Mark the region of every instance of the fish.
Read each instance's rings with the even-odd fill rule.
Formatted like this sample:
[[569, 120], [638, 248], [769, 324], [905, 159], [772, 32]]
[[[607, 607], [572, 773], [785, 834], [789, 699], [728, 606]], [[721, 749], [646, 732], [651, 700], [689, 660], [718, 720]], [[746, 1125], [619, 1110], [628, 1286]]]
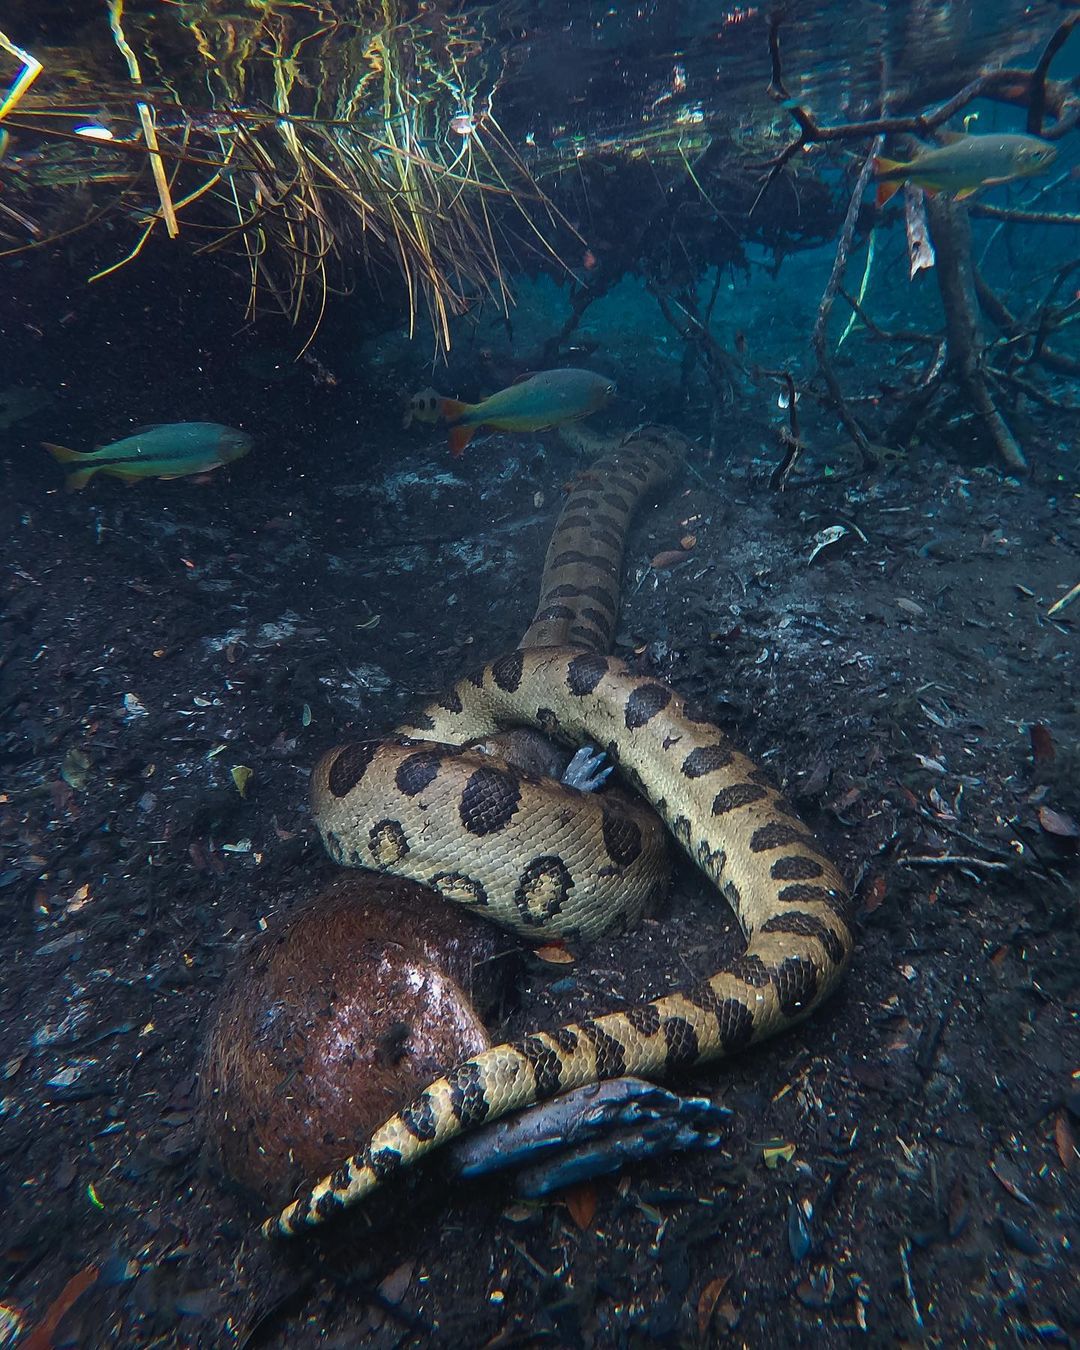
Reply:
[[431, 387], [426, 387], [409, 398], [403, 420], [403, 428], [409, 428], [413, 422], [434, 423], [440, 419], [440, 407], [444, 401], [443, 396]]
[[424, 390], [410, 401], [408, 419], [431, 422], [447, 421], [449, 447], [453, 457], [459, 458], [476, 432], [482, 428], [514, 432], [538, 431], [583, 418], [605, 406], [616, 392], [616, 384], [607, 377], [585, 369], [564, 368], [524, 375], [519, 380], [478, 403], [472, 404], [441, 396], [431, 389]]
[[253, 438], [247, 433], [224, 425], [206, 422], [182, 422], [140, 428], [132, 435], [90, 452], [78, 452], [54, 443], [43, 442], [44, 449], [69, 470], [64, 483], [68, 492], [82, 489], [96, 473], [104, 473], [130, 481], [148, 478], [172, 479], [207, 472], [245, 456], [253, 446]]
[[981, 188], [1036, 175], [1046, 170], [1056, 157], [1056, 148], [1037, 137], [1025, 134], [972, 134], [944, 133], [942, 146], [922, 146], [912, 159], [904, 162], [884, 157], [875, 157], [874, 168], [877, 184], [877, 206], [883, 206], [904, 183], [912, 183], [931, 193], [953, 193], [958, 201], [967, 198]]

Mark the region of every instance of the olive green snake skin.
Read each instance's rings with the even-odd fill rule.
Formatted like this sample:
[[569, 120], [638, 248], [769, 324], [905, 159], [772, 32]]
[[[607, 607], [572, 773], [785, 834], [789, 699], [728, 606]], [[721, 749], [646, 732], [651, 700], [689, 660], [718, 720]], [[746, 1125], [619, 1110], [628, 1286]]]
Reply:
[[[646, 1002], [488, 1049], [452, 1069], [375, 1132], [365, 1148], [263, 1225], [266, 1236], [288, 1235], [331, 1218], [437, 1147], [470, 1128], [583, 1085], [628, 1074], [655, 1078], [745, 1049], [810, 1015], [834, 989], [852, 952], [847, 890], [839, 873], [764, 774], [664, 681], [638, 674], [607, 653], [614, 635], [624, 532], [639, 497], [672, 476], [684, 447], [668, 429], [645, 427], [579, 477], [564, 507], [546, 559], [539, 610], [520, 647], [466, 677], [386, 741], [338, 747], [322, 759], [313, 778], [315, 818], [333, 856], [347, 862], [416, 875], [448, 896], [533, 935], [550, 920], [565, 934], [600, 932], [612, 922], [575, 907], [584, 863], [529, 829], [530, 775], [460, 748], [515, 726], [530, 726], [563, 743], [599, 745], [649, 801], [680, 845], [728, 900], [746, 937], [745, 950], [700, 983]], [[635, 864], [647, 845], [639, 819], [603, 805], [604, 792], [586, 808], [600, 814], [594, 868], [619, 874]], [[441, 862], [420, 847], [416, 824], [440, 795], [452, 821], [450, 858]], [[645, 901], [636, 897], [629, 906], [631, 919]], [[592, 797], [564, 789], [573, 802]]]

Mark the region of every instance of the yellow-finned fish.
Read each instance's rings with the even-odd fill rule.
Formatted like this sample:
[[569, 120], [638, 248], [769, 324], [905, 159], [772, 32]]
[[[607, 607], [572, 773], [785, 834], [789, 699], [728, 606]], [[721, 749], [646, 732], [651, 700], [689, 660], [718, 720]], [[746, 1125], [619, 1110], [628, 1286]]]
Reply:
[[70, 469], [64, 482], [68, 491], [80, 490], [96, 473], [104, 473], [131, 481], [155, 477], [169, 479], [207, 472], [246, 455], [253, 446], [253, 438], [245, 432], [216, 423], [191, 422], [160, 425], [143, 428], [131, 435], [94, 451], [81, 453], [53, 443], [42, 443], [56, 460]]
[[910, 182], [932, 193], [941, 192], [954, 194], [958, 200], [966, 198], [981, 188], [1033, 176], [1047, 169], [1056, 157], [1056, 148], [1035, 136], [1024, 134], [980, 134], [942, 133], [943, 145], [922, 148], [906, 163], [883, 157], [875, 158], [874, 167], [877, 183], [877, 205], [883, 206], [904, 183]]
[[588, 370], [568, 368], [552, 370], [523, 376], [520, 380], [474, 405], [439, 396], [434, 390], [425, 390], [410, 401], [409, 419], [432, 422], [441, 419], [449, 423], [449, 446], [453, 457], [460, 457], [474, 434], [483, 427], [506, 431], [538, 431], [585, 417], [606, 405], [614, 394], [617, 386], [608, 378]]

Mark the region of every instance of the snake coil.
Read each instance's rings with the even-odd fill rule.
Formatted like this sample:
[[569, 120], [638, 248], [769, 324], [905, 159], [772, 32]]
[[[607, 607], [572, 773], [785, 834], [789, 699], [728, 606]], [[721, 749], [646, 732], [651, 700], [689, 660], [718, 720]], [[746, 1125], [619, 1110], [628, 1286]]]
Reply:
[[[607, 652], [615, 632], [624, 534], [639, 498], [673, 475], [684, 447], [670, 430], [645, 427], [579, 477], [568, 498], [548, 550], [538, 611], [520, 646], [463, 679], [388, 740], [337, 747], [321, 760], [314, 778], [314, 814], [330, 850], [339, 859], [417, 877], [480, 912], [501, 912], [522, 932], [564, 917], [562, 932], [593, 933], [611, 925], [607, 911], [594, 917], [581, 874], [585, 861], [565, 856], [536, 826], [527, 806], [536, 783], [514, 768], [462, 752], [462, 747], [515, 726], [530, 726], [563, 743], [598, 745], [650, 802], [674, 838], [729, 902], [746, 937], [745, 950], [700, 983], [633, 1006], [490, 1048], [453, 1068], [377, 1129], [365, 1147], [262, 1226], [267, 1237], [322, 1223], [464, 1130], [580, 1086], [628, 1074], [652, 1078], [741, 1051], [810, 1015], [836, 987], [852, 951], [844, 880], [767, 777], [667, 683], [635, 673]], [[639, 819], [602, 804], [573, 793], [600, 814], [601, 866], [620, 881], [647, 847]], [[448, 859], [432, 859], [420, 844], [438, 800], [448, 808], [453, 827]]]

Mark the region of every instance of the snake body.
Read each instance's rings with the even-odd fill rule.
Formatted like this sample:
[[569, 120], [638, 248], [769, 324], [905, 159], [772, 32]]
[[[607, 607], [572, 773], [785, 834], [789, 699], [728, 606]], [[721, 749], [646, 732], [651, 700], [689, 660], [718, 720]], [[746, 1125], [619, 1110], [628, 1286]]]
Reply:
[[[520, 647], [466, 677], [402, 728], [390, 743], [400, 762], [425, 755], [419, 799], [465, 764], [464, 778], [453, 777], [460, 828], [452, 870], [462, 899], [475, 904], [475, 857], [512, 845], [509, 910], [523, 912], [512, 890], [535, 855], [563, 863], [549, 844], [515, 833], [525, 786], [518, 771], [471, 758], [459, 748], [523, 725], [563, 742], [598, 744], [651, 803], [679, 844], [724, 895], [744, 931], [747, 947], [705, 981], [648, 1002], [493, 1047], [458, 1065], [376, 1130], [365, 1148], [263, 1225], [265, 1235], [286, 1235], [325, 1221], [462, 1131], [577, 1087], [628, 1074], [653, 1078], [745, 1049], [806, 1017], [830, 995], [852, 952], [847, 890], [838, 872], [766, 776], [667, 683], [634, 672], [606, 652], [614, 632], [624, 529], [639, 496], [670, 475], [682, 451], [670, 432], [645, 428], [579, 478], [565, 505], [547, 556], [539, 609]], [[385, 821], [409, 796], [382, 759], [385, 744], [363, 743], [331, 750], [316, 772], [315, 807], [319, 827], [338, 856], [371, 857], [372, 842], [367, 796], [372, 793]], [[533, 915], [557, 898], [563, 873], [551, 865], [533, 894]], [[405, 831], [382, 857], [405, 871], [413, 844]], [[635, 848], [629, 831], [608, 830], [607, 858], [612, 837], [624, 865]]]

